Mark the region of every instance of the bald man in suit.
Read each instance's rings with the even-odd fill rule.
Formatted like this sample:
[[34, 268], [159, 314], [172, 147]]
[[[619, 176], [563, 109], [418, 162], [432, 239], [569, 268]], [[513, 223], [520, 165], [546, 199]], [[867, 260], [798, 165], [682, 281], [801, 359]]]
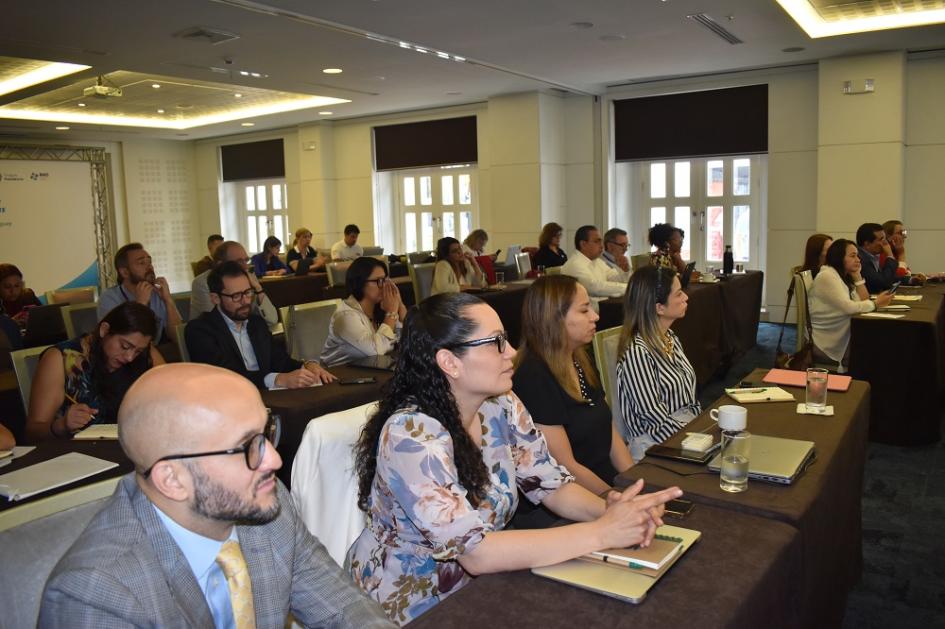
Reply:
[[[113, 495], [50, 574], [43, 596], [39, 624], [43, 627], [230, 627], [283, 628], [290, 613], [306, 627], [392, 627], [380, 608], [349, 580], [298, 518], [288, 493], [275, 476], [282, 462], [271, 440], [277, 432], [277, 420], [268, 416], [255, 385], [238, 374], [216, 367], [186, 363], [162, 366], [146, 373], [130, 388], [119, 411], [118, 428], [122, 447], [137, 469], [121, 480]], [[235, 570], [229, 558], [238, 557]]]

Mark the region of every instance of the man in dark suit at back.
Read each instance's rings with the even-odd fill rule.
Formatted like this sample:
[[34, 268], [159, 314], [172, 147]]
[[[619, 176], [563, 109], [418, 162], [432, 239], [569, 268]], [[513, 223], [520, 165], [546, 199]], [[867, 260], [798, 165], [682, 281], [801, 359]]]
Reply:
[[230, 371], [204, 365], [178, 363], [149, 370], [129, 389], [118, 414], [120, 444], [136, 469], [121, 479], [113, 494], [54, 569], [43, 593], [38, 626], [52, 628], [174, 627], [284, 629], [289, 613], [305, 627], [361, 627], [375, 629], [392, 627], [379, 606], [352, 583], [300, 520], [288, 492], [275, 475], [283, 463], [277, 451], [278, 418], [268, 416], [256, 387]]
[[[912, 278], [908, 274], [899, 274], [899, 263], [893, 254], [882, 225], [874, 223], [865, 223], [859, 227], [856, 233], [857, 246], [862, 268], [861, 273], [869, 293], [876, 294], [890, 289], [893, 283], [900, 281], [905, 284], [909, 284]], [[883, 261], [881, 265], [881, 253]]]
[[283, 347], [274, 343], [265, 320], [252, 312], [252, 304], [257, 295], [242, 265], [234, 261], [222, 263], [209, 274], [207, 281], [214, 308], [187, 324], [185, 338], [191, 360], [218, 366], [237, 372], [250, 380], [260, 389], [270, 389], [274, 387], [295, 388], [310, 386], [319, 381], [330, 382], [336, 378], [312, 359], [303, 362], [292, 359]]

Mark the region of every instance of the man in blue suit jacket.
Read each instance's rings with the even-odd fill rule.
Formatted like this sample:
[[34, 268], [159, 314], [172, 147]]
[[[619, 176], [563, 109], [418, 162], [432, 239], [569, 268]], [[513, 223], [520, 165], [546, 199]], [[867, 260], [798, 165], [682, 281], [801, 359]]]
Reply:
[[[229, 370], [181, 362], [147, 371], [129, 390], [119, 411], [118, 428], [122, 447], [137, 469], [123, 478], [110, 499], [54, 569], [43, 593], [39, 623], [43, 627], [247, 627], [282, 629], [290, 613], [306, 627], [392, 627], [380, 607], [351, 582], [301, 522], [286, 490], [275, 476], [282, 462], [271, 439], [277, 432], [254, 385]], [[238, 570], [222, 571], [233, 545], [237, 545]]]
[[[900, 281], [906, 284], [910, 284], [911, 276], [899, 272], [899, 264], [892, 252], [890, 245], [887, 240], [882, 225], [874, 223], [865, 223], [859, 227], [856, 233], [857, 246], [862, 268], [861, 273], [869, 293], [876, 294], [890, 289], [893, 283]], [[880, 265], [880, 256], [885, 253], [884, 263]]]

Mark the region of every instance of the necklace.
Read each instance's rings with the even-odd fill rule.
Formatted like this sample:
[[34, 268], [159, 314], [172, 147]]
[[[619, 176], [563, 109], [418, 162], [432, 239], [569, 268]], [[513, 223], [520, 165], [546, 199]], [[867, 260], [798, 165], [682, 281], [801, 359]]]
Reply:
[[661, 342], [665, 353], [668, 355], [672, 355], [674, 346], [673, 339], [668, 329], [661, 338]]
[[580, 391], [582, 397], [589, 406], [593, 406], [595, 405], [589, 394], [589, 388], [586, 379], [585, 372], [578, 362], [574, 359], [573, 364], [577, 373]]

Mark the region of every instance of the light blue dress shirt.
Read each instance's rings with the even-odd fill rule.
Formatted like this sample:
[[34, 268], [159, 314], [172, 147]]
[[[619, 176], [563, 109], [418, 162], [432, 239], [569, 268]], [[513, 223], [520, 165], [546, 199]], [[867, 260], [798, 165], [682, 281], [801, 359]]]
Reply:
[[[236, 322], [231, 319], [217, 306], [223, 319], [232, 335], [238, 347], [245, 366], [248, 371], [259, 371], [258, 361], [248, 333], [248, 326], [246, 321], [241, 322], [239, 328]], [[267, 389], [272, 389], [275, 384], [277, 373], [269, 373], [264, 378], [264, 383]]]
[[232, 529], [228, 540], [220, 541], [211, 539], [193, 532], [181, 526], [155, 506], [152, 505], [165, 527], [180, 549], [188, 563], [208, 604], [216, 629], [235, 629], [228, 584], [222, 569], [215, 560], [225, 542], [231, 540], [238, 541], [235, 525]]

